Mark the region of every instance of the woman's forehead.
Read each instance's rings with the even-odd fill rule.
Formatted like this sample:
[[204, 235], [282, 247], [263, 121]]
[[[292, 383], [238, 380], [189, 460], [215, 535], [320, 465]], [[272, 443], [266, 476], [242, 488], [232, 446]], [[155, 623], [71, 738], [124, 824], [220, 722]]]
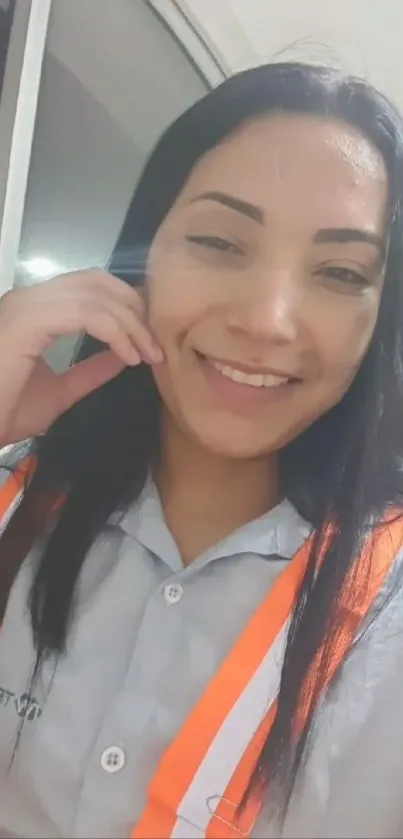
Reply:
[[214, 190], [232, 194], [261, 208], [269, 221], [278, 220], [285, 216], [303, 216], [315, 226], [337, 226], [349, 224], [369, 226], [381, 232], [386, 228], [388, 197], [388, 182], [386, 169], [381, 155], [364, 136], [344, 123], [305, 116], [276, 115], [259, 119], [246, 125], [206, 154], [195, 167], [178, 200], [181, 206], [189, 204], [202, 192]]

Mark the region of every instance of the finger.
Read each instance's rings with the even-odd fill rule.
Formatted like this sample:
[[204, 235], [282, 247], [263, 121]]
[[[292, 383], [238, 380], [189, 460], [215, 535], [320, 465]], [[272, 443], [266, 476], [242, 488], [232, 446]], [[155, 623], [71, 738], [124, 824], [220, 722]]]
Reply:
[[157, 343], [147, 325], [142, 322], [134, 311], [130, 307], [114, 302], [109, 308], [121, 325], [126, 331], [131, 341], [143, 360], [151, 364], [157, 364], [163, 361], [164, 355], [162, 350]]
[[[134, 312], [135, 317], [129, 320], [125, 318], [131, 336], [135, 345], [144, 359], [150, 363], [160, 363], [164, 357], [163, 352], [146, 322], [146, 304], [143, 290], [135, 289], [120, 280], [109, 274], [105, 274], [104, 279], [106, 292], [111, 294], [115, 302], [121, 302], [126, 305], [130, 315]], [[116, 300], [116, 282], [119, 290], [119, 301]]]
[[58, 376], [58, 383], [62, 394], [63, 412], [91, 392], [101, 387], [109, 381], [117, 376], [126, 366], [124, 362], [115, 353], [110, 350], [106, 350], [92, 356], [88, 359], [77, 364]]
[[138, 287], [135, 288], [131, 285], [112, 274], [106, 271], [100, 269], [91, 273], [91, 285], [93, 290], [97, 291], [102, 290], [108, 295], [125, 303], [135, 309], [143, 319], [145, 316], [145, 307], [144, 292], [142, 288]]
[[98, 310], [89, 315], [86, 319], [84, 329], [89, 335], [105, 344], [128, 366], [136, 366], [141, 360], [140, 355], [129, 334], [127, 326], [120, 312], [107, 311], [98, 307]]
[[48, 290], [51, 285], [56, 286], [59, 299], [62, 294], [67, 303], [73, 299], [77, 302], [81, 300], [85, 301], [92, 300], [107, 302], [109, 300], [120, 302], [134, 309], [143, 320], [145, 316], [145, 306], [143, 296], [139, 291], [115, 276], [101, 269], [87, 269], [83, 271], [73, 272], [69, 274], [61, 275], [48, 283]]
[[159, 363], [165, 358], [162, 351], [145, 321], [146, 310], [144, 298], [138, 289], [134, 289], [126, 283], [105, 271], [99, 270], [91, 271], [92, 292], [96, 290], [97, 299], [104, 307], [107, 312], [114, 313], [123, 323], [134, 345], [144, 360], [151, 364]]

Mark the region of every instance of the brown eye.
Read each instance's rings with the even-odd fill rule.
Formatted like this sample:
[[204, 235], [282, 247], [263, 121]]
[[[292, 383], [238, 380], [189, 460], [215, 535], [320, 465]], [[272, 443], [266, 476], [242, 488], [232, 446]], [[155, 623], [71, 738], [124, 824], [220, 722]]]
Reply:
[[328, 266], [320, 269], [320, 273], [326, 277], [348, 285], [363, 288], [367, 287], [371, 284], [366, 277], [350, 268], [338, 266]]
[[240, 248], [232, 242], [221, 237], [216, 236], [198, 235], [188, 235], [186, 237], [187, 241], [197, 245], [201, 247], [226, 253], [231, 253], [237, 255], [242, 255], [242, 252]]

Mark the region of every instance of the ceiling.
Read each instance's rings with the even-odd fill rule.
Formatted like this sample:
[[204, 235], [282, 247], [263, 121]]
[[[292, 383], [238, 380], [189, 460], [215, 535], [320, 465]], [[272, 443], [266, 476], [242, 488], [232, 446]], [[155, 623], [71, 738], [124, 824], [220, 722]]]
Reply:
[[177, 5], [198, 25], [213, 49], [232, 71], [265, 61], [295, 59], [336, 65], [347, 72], [363, 76], [383, 91], [403, 109], [402, 51], [403, 37], [403, 0], [314, 0], [246, 0], [176, 0]]

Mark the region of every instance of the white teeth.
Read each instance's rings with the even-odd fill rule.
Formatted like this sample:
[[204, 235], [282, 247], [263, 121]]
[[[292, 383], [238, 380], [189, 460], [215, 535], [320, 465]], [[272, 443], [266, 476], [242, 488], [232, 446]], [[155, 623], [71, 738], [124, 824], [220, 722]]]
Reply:
[[236, 382], [249, 385], [253, 387], [261, 388], [263, 387], [267, 388], [274, 387], [285, 384], [290, 380], [286, 377], [282, 377], [269, 374], [249, 374], [227, 365], [224, 365], [217, 361], [211, 360], [212, 366], [223, 376], [231, 379]]

